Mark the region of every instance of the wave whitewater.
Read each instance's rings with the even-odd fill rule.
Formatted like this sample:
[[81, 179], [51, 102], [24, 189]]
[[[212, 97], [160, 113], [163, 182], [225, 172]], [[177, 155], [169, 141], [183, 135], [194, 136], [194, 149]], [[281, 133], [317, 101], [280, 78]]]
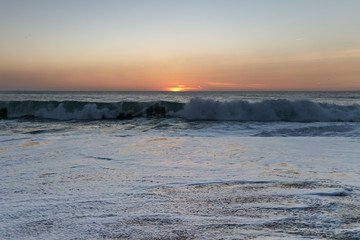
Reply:
[[120, 102], [114, 103], [92, 102], [66, 101], [61, 102], [55, 101], [4, 101], [0, 102], [0, 118], [4, 119], [33, 118], [59, 120], [91, 120], [112, 119], [127, 120], [140, 117], [175, 117], [190, 120], [236, 121], [256, 121], [263, 122], [278, 121], [301, 122], [332, 122], [336, 121], [351, 122], [360, 122], [360, 104], [354, 104], [345, 106], [327, 103], [319, 103], [306, 100], [300, 100], [292, 101], [283, 99], [273, 100], [267, 100], [253, 103], [241, 100], [223, 102], [205, 99], [194, 98], [187, 103], [161, 101], [151, 102]]

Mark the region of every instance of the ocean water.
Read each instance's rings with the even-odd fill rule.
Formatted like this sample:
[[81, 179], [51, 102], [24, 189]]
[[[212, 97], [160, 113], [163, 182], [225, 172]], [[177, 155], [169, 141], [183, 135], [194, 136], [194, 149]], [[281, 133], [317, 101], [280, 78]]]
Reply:
[[0, 239], [360, 239], [360, 92], [0, 92]]

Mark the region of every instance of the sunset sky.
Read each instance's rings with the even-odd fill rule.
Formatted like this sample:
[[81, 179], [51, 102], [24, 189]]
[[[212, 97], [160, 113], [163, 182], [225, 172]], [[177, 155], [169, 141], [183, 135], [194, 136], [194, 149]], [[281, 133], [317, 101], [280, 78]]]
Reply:
[[0, 90], [161, 90], [190, 90], [203, 91], [220, 90], [360, 90], [360, 0], [300, 0], [296, 1], [284, 0], [155, 0], [102, 0], [64, 0], [60, 1], [40, 0], [1, 0], [0, 8]]

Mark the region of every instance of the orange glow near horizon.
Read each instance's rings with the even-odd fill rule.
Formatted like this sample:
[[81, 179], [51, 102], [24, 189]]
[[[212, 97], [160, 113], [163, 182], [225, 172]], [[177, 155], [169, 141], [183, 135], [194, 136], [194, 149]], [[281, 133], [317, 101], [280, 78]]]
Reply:
[[15, 63], [0, 61], [0, 90], [51, 90], [72, 91], [76, 90], [93, 91], [166, 91], [172, 92], [195, 91], [240, 91], [257, 90], [261, 91], [284, 90], [360, 90], [360, 84], [358, 78], [360, 71], [359, 67], [360, 55], [360, 49], [350, 49], [341, 51], [333, 51], [311, 52], [299, 54], [290, 54], [282, 56], [271, 56], [265, 57], [255, 56], [244, 59], [244, 56], [225, 54], [216, 54], [212, 56], [194, 56], [190, 58], [177, 57], [153, 60], [148, 58], [137, 61], [125, 59], [119, 62], [111, 61], [98, 61], [91, 64], [76, 60], [61, 63], [54, 60], [45, 65], [38, 63], [29, 64], [20, 62], [16, 65]]

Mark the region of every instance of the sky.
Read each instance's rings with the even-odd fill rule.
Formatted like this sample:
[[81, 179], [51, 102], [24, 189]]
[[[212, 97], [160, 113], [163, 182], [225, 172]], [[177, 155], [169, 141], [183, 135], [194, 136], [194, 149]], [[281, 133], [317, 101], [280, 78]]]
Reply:
[[356, 0], [206, 0], [76, 0], [55, 1], [49, 0], [0, 0], [0, 90], [33, 90], [86, 91], [93, 90], [108, 91], [231, 91], [254, 90], [360, 90], [360, 1]]

